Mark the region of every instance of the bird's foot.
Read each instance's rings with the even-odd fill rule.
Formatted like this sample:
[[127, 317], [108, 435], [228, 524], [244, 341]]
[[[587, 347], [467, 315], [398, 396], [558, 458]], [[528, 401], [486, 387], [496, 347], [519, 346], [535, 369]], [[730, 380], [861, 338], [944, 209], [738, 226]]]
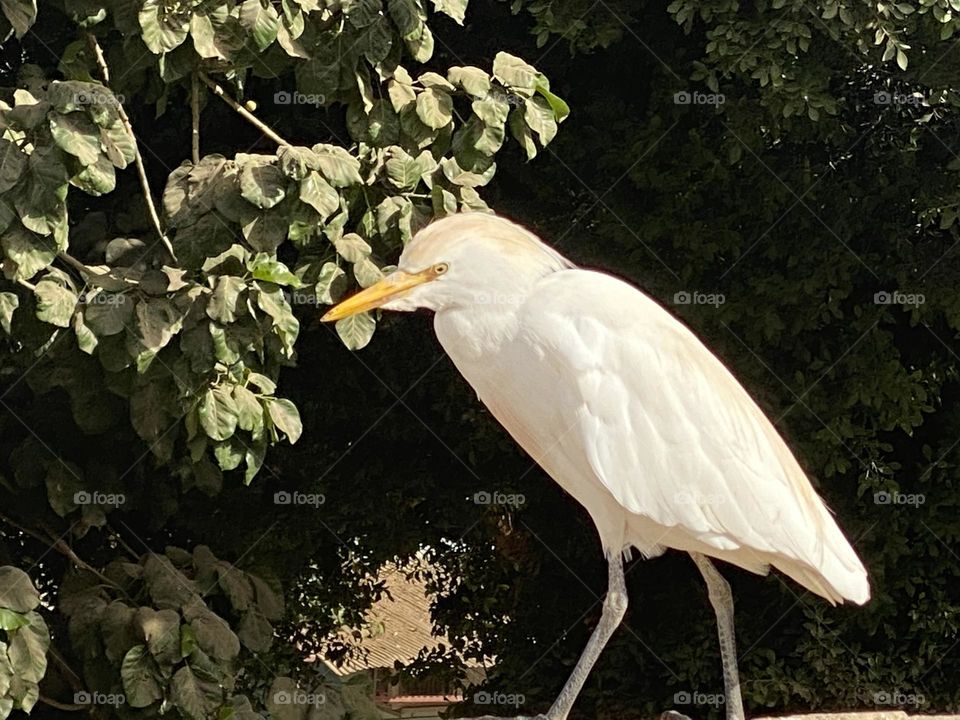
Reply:
[[659, 720], [691, 720], [690, 717], [677, 711], [673, 710], [669, 710], [664, 712], [659, 716]]

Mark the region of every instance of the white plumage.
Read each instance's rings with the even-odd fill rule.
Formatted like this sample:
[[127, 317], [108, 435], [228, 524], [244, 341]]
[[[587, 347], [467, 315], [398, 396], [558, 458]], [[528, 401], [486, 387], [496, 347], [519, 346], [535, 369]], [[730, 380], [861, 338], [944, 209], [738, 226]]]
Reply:
[[[475, 213], [447, 217], [425, 228], [406, 247], [395, 275], [336, 307], [327, 320], [378, 306], [399, 311], [425, 307], [436, 311], [435, 328], [441, 344], [482, 401], [519, 444], [592, 515], [611, 565], [611, 587], [619, 583], [615, 571], [622, 553], [635, 546], [648, 558], [671, 548], [717, 558], [761, 574], [771, 565], [831, 602], [849, 600], [864, 604], [870, 593], [865, 569], [778, 432], [726, 367], [680, 322], [637, 288], [604, 273], [577, 268], [520, 226], [492, 215]], [[724, 640], [722, 586], [710, 585]], [[550, 717], [564, 716], [572, 702], [554, 704]], [[734, 665], [727, 689], [740, 693]]]

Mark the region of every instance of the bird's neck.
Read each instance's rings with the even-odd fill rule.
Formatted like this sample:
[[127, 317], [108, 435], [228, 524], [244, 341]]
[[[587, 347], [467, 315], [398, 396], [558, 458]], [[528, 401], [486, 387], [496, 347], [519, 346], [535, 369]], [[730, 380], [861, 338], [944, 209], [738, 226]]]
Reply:
[[446, 351], [455, 361], [477, 361], [487, 359], [497, 355], [504, 345], [515, 338], [519, 328], [516, 306], [510, 306], [509, 301], [498, 302], [496, 298], [492, 298], [490, 303], [448, 308], [437, 311], [435, 318], [435, 328], [438, 338]]

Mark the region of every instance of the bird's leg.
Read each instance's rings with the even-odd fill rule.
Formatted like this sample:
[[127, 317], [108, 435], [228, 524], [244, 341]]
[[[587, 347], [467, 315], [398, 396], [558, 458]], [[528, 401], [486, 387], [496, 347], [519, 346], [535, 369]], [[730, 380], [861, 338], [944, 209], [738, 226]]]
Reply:
[[706, 581], [709, 599], [716, 615], [724, 679], [726, 716], [727, 720], [744, 720], [745, 716], [742, 701], [738, 669], [734, 625], [734, 608], [732, 595], [729, 584], [717, 570], [707, 557], [699, 553], [691, 552], [691, 556]]
[[620, 552], [613, 552], [608, 561], [608, 590], [603, 605], [601, 617], [568, 680], [547, 714], [548, 720], [566, 720], [569, 713], [590, 672], [606, 644], [624, 617], [628, 603], [624, 574], [622, 556]]

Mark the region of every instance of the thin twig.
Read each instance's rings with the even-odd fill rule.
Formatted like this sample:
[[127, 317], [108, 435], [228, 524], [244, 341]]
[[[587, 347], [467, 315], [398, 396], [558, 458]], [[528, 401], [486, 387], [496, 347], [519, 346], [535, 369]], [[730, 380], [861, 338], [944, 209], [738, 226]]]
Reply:
[[232, 98], [228, 96], [222, 87], [211, 80], [202, 71], [199, 76], [203, 83], [209, 87], [213, 92], [249, 122], [259, 129], [262, 133], [283, 147], [292, 145], [270, 128], [244, 107]]
[[91, 270], [83, 263], [65, 252], [59, 252], [58, 257], [65, 262], [78, 271], [83, 275], [91, 272]]
[[[164, 232], [156, 209], [146, 173], [143, 158], [139, 150], [139, 144], [134, 142], [135, 160], [142, 189], [149, 214], [156, 230], [169, 255], [176, 261], [176, 256], [171, 242]], [[109, 70], [102, 49], [94, 35], [88, 33], [88, 39], [103, 78], [104, 85], [109, 87], [110, 81]], [[118, 102], [116, 106], [120, 119], [131, 138], [136, 139], [131, 122], [122, 104]]]
[[22, 279], [17, 279], [17, 283], [22, 286], [34, 292], [36, 291], [36, 285], [26, 280]]
[[140, 555], [132, 549], [132, 548], [123, 538], [118, 531], [107, 522], [105, 524], [119, 544], [128, 552], [133, 559], [139, 560]]
[[199, 84], [198, 71], [194, 71], [192, 76], [191, 89], [192, 127], [192, 158], [194, 165], [199, 164], [200, 158], [200, 129]]
[[69, 665], [55, 646], [52, 643], [48, 649], [49, 655], [62, 670], [67, 680], [75, 691], [80, 692], [85, 690], [82, 680], [75, 670]]

